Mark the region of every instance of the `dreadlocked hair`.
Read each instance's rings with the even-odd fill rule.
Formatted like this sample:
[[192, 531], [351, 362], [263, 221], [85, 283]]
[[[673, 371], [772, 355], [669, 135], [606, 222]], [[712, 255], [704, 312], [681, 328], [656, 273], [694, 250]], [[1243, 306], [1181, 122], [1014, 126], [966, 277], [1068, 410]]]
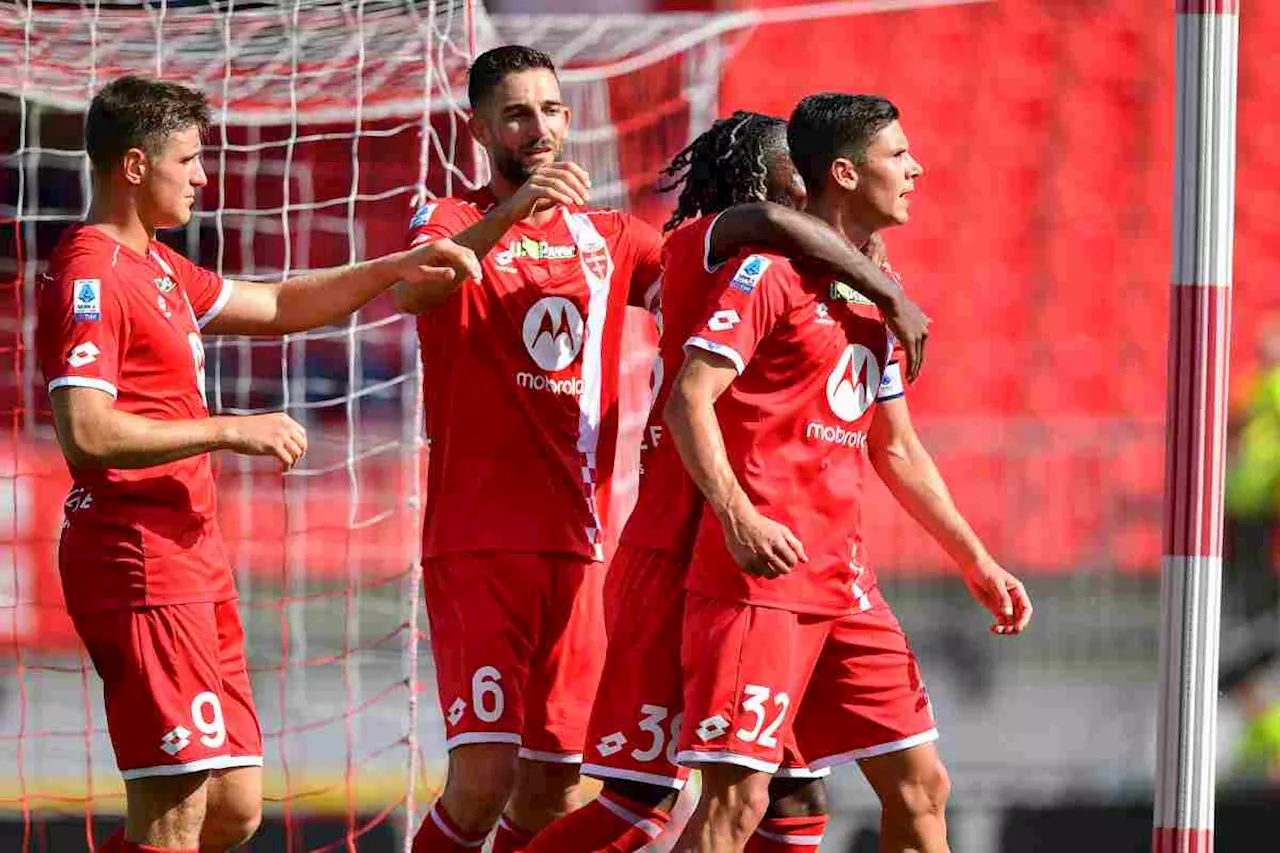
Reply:
[[766, 200], [767, 194], [768, 158], [786, 152], [786, 120], [750, 111], [737, 111], [730, 117], [718, 120], [677, 155], [660, 174], [658, 188], [662, 193], [680, 189], [675, 211], [664, 227], [664, 231], [672, 231], [687, 219], [726, 209], [737, 204]]

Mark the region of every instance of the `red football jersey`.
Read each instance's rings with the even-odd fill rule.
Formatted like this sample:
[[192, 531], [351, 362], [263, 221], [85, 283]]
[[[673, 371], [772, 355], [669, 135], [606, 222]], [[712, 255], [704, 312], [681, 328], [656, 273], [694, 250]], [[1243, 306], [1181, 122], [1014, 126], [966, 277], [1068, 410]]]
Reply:
[[704, 326], [685, 344], [722, 355], [734, 363], [739, 375], [717, 402], [716, 409], [730, 463], [750, 500], [762, 514], [789, 527], [803, 543], [809, 559], [780, 579], [761, 579], [748, 576], [731, 557], [715, 514], [704, 508], [690, 571], [689, 589], [707, 595], [802, 612], [837, 614], [869, 606], [867, 594], [875, 585], [874, 574], [864, 565], [860, 529], [863, 481], [868, 463], [866, 439], [875, 404], [904, 394], [894, 339], [876, 308], [845, 284], [800, 273], [786, 258], [765, 254], [747, 254], [724, 268]]
[[684, 343], [706, 318], [708, 303], [717, 286], [716, 272], [724, 265], [711, 259], [710, 235], [719, 215], [714, 213], [685, 224], [667, 238], [663, 251], [663, 282], [660, 313], [660, 340], [653, 381], [656, 391], [641, 445], [641, 475], [636, 503], [621, 535], [621, 542], [633, 546], [665, 551], [675, 555], [689, 556], [697, 530], [703, 503], [702, 495], [685, 470], [673, 441], [667, 436], [663, 410], [673, 382], [685, 359]]
[[[627, 304], [656, 306], [661, 266], [661, 237], [650, 225], [620, 212], [559, 207], [543, 227], [521, 221], [482, 260], [483, 282], [469, 282], [442, 305], [419, 315], [418, 328], [425, 374], [426, 424], [430, 450], [422, 549], [425, 557], [456, 551], [502, 550], [565, 552], [602, 560], [618, 425], [618, 394], [622, 329]], [[480, 220], [495, 201], [487, 189], [466, 198], [444, 198], [420, 207], [410, 224], [413, 244], [451, 236]]]
[[[92, 226], [75, 226], [60, 240], [39, 293], [37, 344], [42, 371], [50, 391], [67, 386], [94, 388], [114, 396], [116, 409], [156, 420], [200, 419], [208, 416], [204, 393], [204, 353], [200, 329], [222, 309], [231, 294], [232, 285], [155, 240], [143, 257]], [[66, 502], [59, 560], [68, 610], [82, 613], [138, 606], [221, 601], [235, 597], [233, 580], [215, 517], [215, 487], [208, 453], [139, 470], [71, 468], [74, 486]]]

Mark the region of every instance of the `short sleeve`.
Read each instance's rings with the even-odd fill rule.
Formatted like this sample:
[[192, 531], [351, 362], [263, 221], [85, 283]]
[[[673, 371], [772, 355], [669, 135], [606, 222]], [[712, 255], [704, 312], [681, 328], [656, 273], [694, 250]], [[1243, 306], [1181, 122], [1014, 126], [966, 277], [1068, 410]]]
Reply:
[[180, 253], [160, 244], [153, 244], [153, 255], [172, 275], [187, 297], [201, 330], [222, 311], [232, 295], [234, 284], [216, 273], [192, 262]]
[[54, 276], [42, 279], [37, 319], [37, 346], [42, 372], [50, 392], [62, 387], [83, 387], [96, 389], [117, 397], [122, 354], [127, 349], [127, 324], [114, 278], [94, 268], [90, 261], [70, 263]]
[[409, 223], [409, 245], [414, 246], [424, 243], [451, 237], [478, 221], [480, 217], [475, 205], [455, 198], [443, 197], [421, 205], [415, 212]]
[[649, 224], [635, 217], [631, 217], [628, 230], [636, 260], [633, 269], [629, 292], [628, 304], [644, 308], [652, 313], [656, 313], [659, 305], [662, 273], [663, 239], [660, 233]]
[[697, 348], [723, 356], [733, 362], [739, 375], [745, 370], [760, 343], [767, 337], [788, 309], [791, 279], [796, 273], [785, 260], [750, 253], [740, 260], [726, 265], [718, 277], [718, 286], [709, 303], [705, 321], [685, 345], [685, 349]]

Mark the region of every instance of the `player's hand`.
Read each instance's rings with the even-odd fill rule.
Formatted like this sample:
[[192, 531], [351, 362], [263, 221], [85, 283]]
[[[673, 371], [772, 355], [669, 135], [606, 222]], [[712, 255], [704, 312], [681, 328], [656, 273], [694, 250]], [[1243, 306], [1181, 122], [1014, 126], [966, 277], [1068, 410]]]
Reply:
[[267, 414], [227, 418], [223, 429], [222, 444], [224, 448], [246, 455], [275, 457], [283, 464], [284, 470], [288, 470], [305, 454], [307, 447], [307, 436], [304, 428], [285, 413]]
[[399, 265], [402, 279], [414, 287], [453, 292], [467, 279], [480, 280], [482, 272], [479, 260], [472, 250], [447, 238], [442, 238], [415, 247], [405, 252]]
[[1033, 610], [1030, 598], [1022, 582], [994, 561], [986, 559], [965, 572], [965, 581], [973, 597], [994, 616], [995, 620], [990, 629], [992, 633], [1000, 635], [1013, 635], [1022, 632], [1030, 622]]
[[901, 292], [883, 312], [886, 324], [904, 348], [907, 362], [907, 380], [914, 383], [922, 368], [925, 355], [925, 346], [929, 331], [930, 319], [914, 301]]
[[784, 525], [768, 518], [750, 506], [746, 506], [731, 512], [722, 521], [727, 546], [735, 560], [747, 574], [768, 579], [776, 578], [790, 573], [797, 563], [808, 559], [802, 544], [792, 531]]
[[587, 203], [591, 184], [589, 176], [585, 169], [573, 162], [563, 161], [550, 163], [537, 167], [526, 181], [506, 204], [510, 216], [517, 221], [522, 220], [536, 212], [555, 205], [581, 206]]

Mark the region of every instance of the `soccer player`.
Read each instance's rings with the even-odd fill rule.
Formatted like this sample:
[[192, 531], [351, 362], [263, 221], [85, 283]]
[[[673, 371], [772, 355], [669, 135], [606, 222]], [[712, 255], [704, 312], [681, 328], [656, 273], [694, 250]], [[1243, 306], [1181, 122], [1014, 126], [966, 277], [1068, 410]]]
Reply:
[[468, 72], [473, 134], [488, 152], [493, 180], [478, 192], [425, 204], [410, 222], [414, 245], [451, 237], [484, 259], [481, 285], [461, 289], [439, 304], [406, 293], [401, 307], [419, 313], [430, 457], [423, 534], [424, 588], [449, 760], [445, 790], [422, 822], [413, 846], [420, 853], [476, 849], [501, 819], [493, 844], [499, 853], [521, 849], [542, 826], [567, 812], [578, 780], [586, 727], [604, 655], [603, 551], [617, 434], [621, 333], [627, 305], [655, 305], [660, 274], [661, 238], [655, 229], [623, 213], [586, 207], [590, 179], [578, 165], [559, 161], [570, 119], [552, 62], [544, 53], [525, 47], [507, 45], [479, 55]]
[[[716, 122], [676, 157], [664, 172], [669, 189], [681, 188], [664, 249], [663, 325], [655, 404], [646, 427], [642, 455], [643, 474], [637, 504], [624, 529], [606, 579], [605, 605], [610, 645], [587, 736], [588, 758], [582, 772], [605, 780], [601, 797], [541, 831], [527, 853], [589, 853], [596, 850], [635, 851], [654, 838], [668, 821], [668, 811], [689, 773], [674, 761], [683, 703], [680, 657], [685, 575], [702, 505], [701, 496], [683, 468], [676, 450], [663, 434], [662, 406], [684, 358], [682, 345], [699, 324], [723, 262], [747, 244], [766, 245], [807, 260], [828, 273], [851, 282], [881, 306], [920, 354], [928, 321], [895, 283], [824, 222], [793, 210], [804, 205], [804, 187], [788, 154], [785, 120], [756, 113], [740, 112]], [[817, 846], [826, 822], [823, 785], [794, 755], [774, 785], [770, 814], [751, 841], [752, 852]]]
[[[935, 746], [937, 731], [917, 665], [898, 624], [880, 594], [859, 532], [863, 481], [867, 460], [897, 499], [961, 566], [972, 593], [995, 617], [993, 632], [1012, 635], [1027, 626], [1032, 606], [1021, 583], [994, 561], [955, 507], [946, 486], [911, 425], [894, 340], [879, 311], [839, 282], [798, 267], [782, 256], [751, 252], [725, 267], [702, 326], [686, 343], [688, 355], [665, 408], [669, 428], [686, 467], [706, 499], [689, 572], [682, 648], [685, 719], [679, 738], [679, 762], [702, 768], [703, 798], [676, 849], [701, 852], [741, 850], [767, 810], [770, 778], [778, 768], [785, 745], [793, 742], [813, 770], [856, 760], [882, 803], [881, 851], [947, 851], [944, 812], [949, 783]], [[908, 221], [909, 195], [921, 173], [891, 103], [875, 97], [825, 94], [805, 98], [796, 108], [787, 127], [790, 152], [810, 192], [808, 208], [860, 246], [881, 229]]]
[[103, 683], [108, 729], [126, 787], [127, 825], [101, 848], [110, 851], [224, 851], [245, 841], [260, 822], [262, 745], [246, 664], [232, 573], [215, 518], [215, 490], [209, 451], [218, 450], [277, 458], [287, 469], [307, 450], [304, 429], [283, 413], [241, 417], [210, 417], [206, 405], [202, 333], [283, 334], [338, 321], [400, 279], [430, 290], [449, 291], [480, 272], [472, 252], [444, 243], [273, 284], [230, 281], [195, 265], [154, 238], [156, 230], [188, 223], [198, 190], [208, 181], [201, 165], [201, 138], [210, 118], [204, 95], [176, 84], [128, 76], [107, 84], [91, 102], [86, 121], [86, 148], [93, 167], [93, 201], [88, 221], [69, 230], [56, 248], [39, 294], [37, 342], [59, 441], [75, 483], [66, 503], [58, 561], [68, 610]]

